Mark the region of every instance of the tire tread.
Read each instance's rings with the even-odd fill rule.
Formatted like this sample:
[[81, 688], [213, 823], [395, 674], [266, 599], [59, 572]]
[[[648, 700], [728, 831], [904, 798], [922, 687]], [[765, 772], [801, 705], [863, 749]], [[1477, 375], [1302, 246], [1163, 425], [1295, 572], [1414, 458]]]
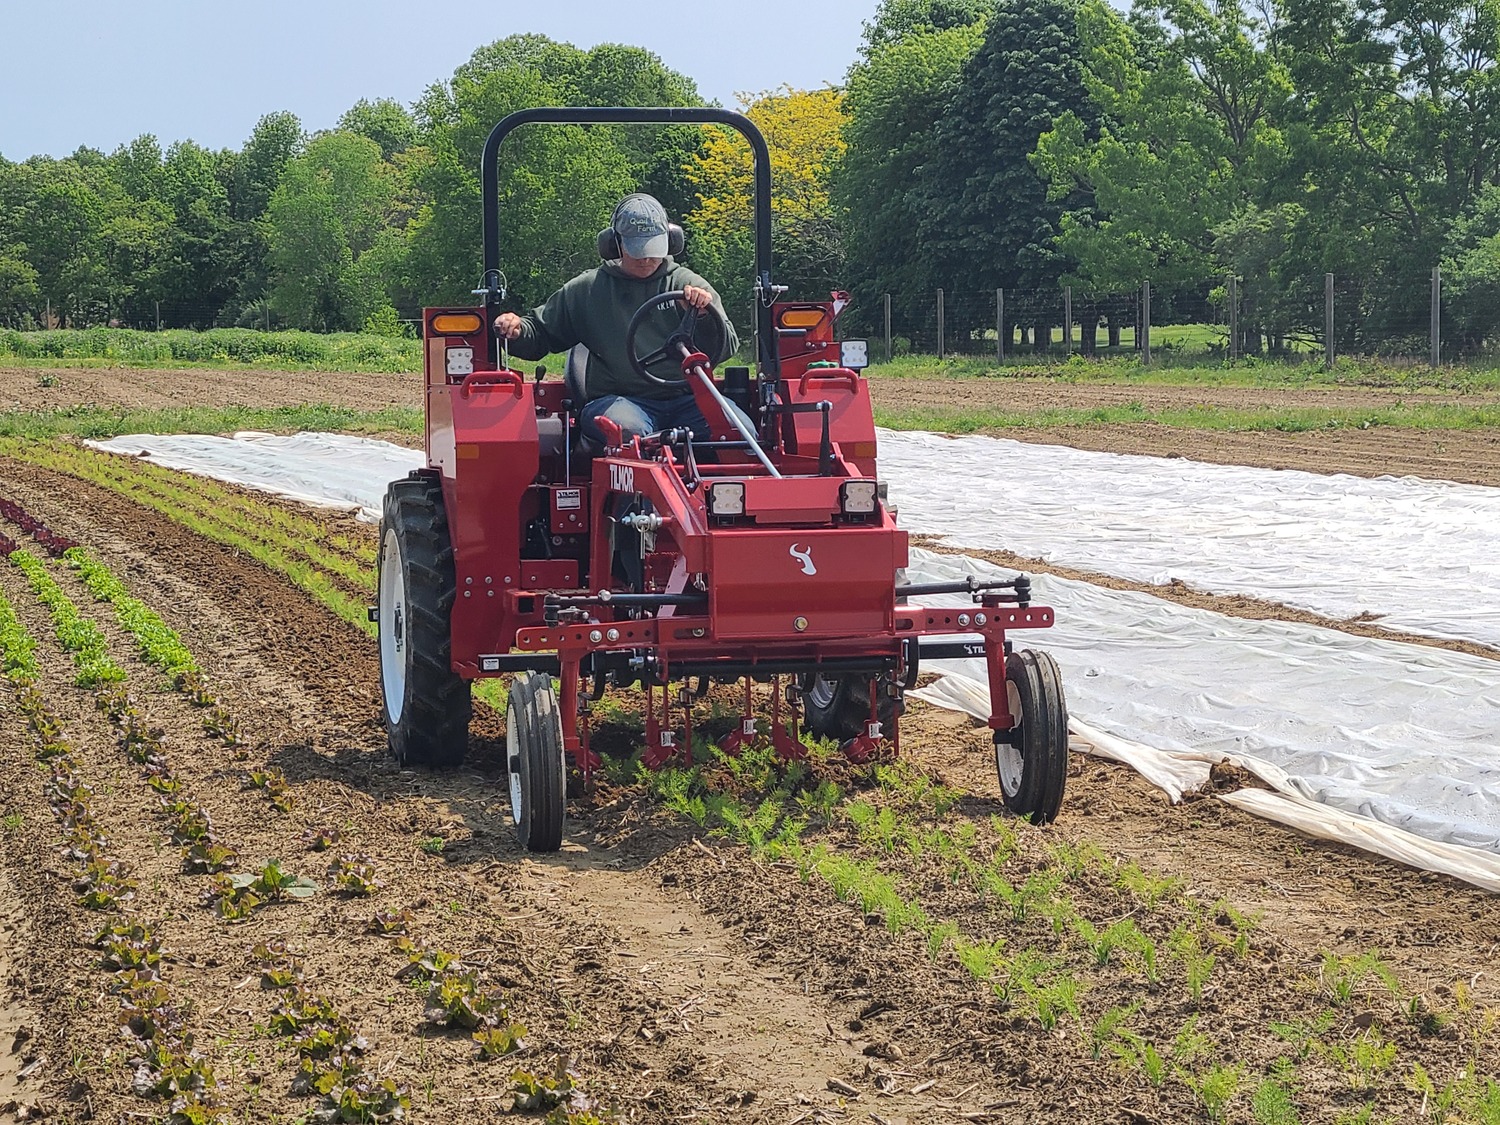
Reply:
[[513, 677], [506, 722], [517, 722], [522, 808], [515, 818], [517, 835], [523, 847], [532, 852], [555, 852], [561, 847], [566, 809], [566, 779], [557, 699], [549, 674], [525, 671]]
[[1022, 766], [1020, 783], [1014, 795], [1005, 795], [1006, 806], [1015, 814], [1030, 817], [1034, 824], [1052, 823], [1059, 814], [1066, 785], [1068, 758], [1067, 712], [1060, 671], [1050, 653], [1020, 649], [1006, 658], [1006, 680], [1015, 683], [1021, 706], [1020, 751]]
[[391, 527], [396, 531], [406, 569], [406, 635], [412, 657], [401, 721], [393, 724], [387, 707], [385, 717], [391, 751], [402, 765], [452, 769], [461, 765], [466, 754], [472, 709], [471, 683], [451, 670], [451, 617], [456, 595], [454, 559], [440, 482], [428, 475], [419, 475], [392, 482], [385, 495], [380, 542]]
[[[863, 735], [870, 713], [870, 683], [868, 677], [853, 675], [833, 678], [835, 686], [829, 705], [825, 708], [815, 707], [807, 693], [812, 682], [811, 676], [803, 679], [803, 697], [808, 727], [815, 736], [841, 742]], [[877, 709], [877, 716], [887, 737], [905, 709], [903, 698], [882, 696]]]

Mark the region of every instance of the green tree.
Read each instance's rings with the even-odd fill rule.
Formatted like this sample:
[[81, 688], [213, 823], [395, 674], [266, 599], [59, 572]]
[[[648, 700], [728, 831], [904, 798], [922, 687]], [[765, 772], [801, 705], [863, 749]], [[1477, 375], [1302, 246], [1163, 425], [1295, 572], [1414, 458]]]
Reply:
[[234, 162], [230, 195], [231, 226], [226, 230], [224, 253], [238, 263], [234, 295], [230, 300], [230, 314], [239, 323], [262, 323], [264, 302], [269, 289], [269, 251], [261, 219], [289, 163], [303, 150], [307, 140], [298, 118], [287, 111], [262, 116]]
[[[867, 330], [875, 329], [874, 315], [884, 292], [915, 292], [930, 281], [918, 232], [921, 205], [914, 173], [934, 158], [934, 130], [954, 95], [964, 66], [983, 41], [983, 24], [977, 23], [943, 30], [914, 33], [871, 51], [867, 59], [850, 68], [843, 103], [845, 152], [830, 176], [830, 193], [843, 233], [849, 281], [856, 302], [849, 313]], [[909, 327], [897, 322], [896, 331], [905, 335]]]
[[1475, 352], [1500, 329], [1500, 187], [1491, 186], [1481, 193], [1468, 214], [1461, 216], [1450, 231], [1441, 265], [1448, 326], [1444, 332], [1455, 339], [1460, 351]]
[[[574, 100], [567, 104], [593, 106], [684, 107], [704, 104], [693, 80], [665, 66], [657, 55], [641, 48], [614, 44], [601, 44], [586, 52], [571, 82]], [[698, 149], [704, 134], [694, 126], [630, 126], [613, 129], [615, 143], [626, 156], [638, 190], [655, 195], [672, 215], [684, 221], [696, 202], [685, 171], [686, 155]]]
[[[410, 224], [404, 276], [404, 299], [416, 304], [469, 301], [482, 271], [479, 163], [492, 126], [513, 111], [534, 106], [566, 104], [565, 94], [524, 61], [509, 61], [494, 67], [472, 65], [473, 59], [446, 86], [432, 88], [419, 107], [419, 118], [433, 123], [427, 143], [409, 164], [416, 210]], [[598, 261], [593, 242], [619, 198], [638, 186], [629, 159], [606, 130], [535, 125], [513, 132], [499, 152], [499, 211], [502, 267], [507, 277], [512, 303], [518, 307], [542, 302], [563, 281]], [[551, 47], [527, 36], [524, 44], [501, 41], [514, 54], [527, 58]], [[495, 57], [494, 48], [475, 54]]]
[[396, 193], [393, 168], [382, 160], [380, 146], [368, 137], [336, 130], [313, 139], [303, 154], [289, 164], [267, 207], [265, 222], [272, 276], [271, 303], [293, 325], [324, 330], [357, 330], [386, 299], [385, 287], [400, 241], [387, 227], [387, 218]]
[[163, 164], [163, 199], [174, 215], [168, 248], [156, 272], [158, 293], [141, 295], [160, 301], [163, 320], [168, 326], [206, 326], [215, 322], [238, 289], [244, 265], [243, 230], [231, 216], [230, 189], [236, 166], [235, 154], [228, 151], [213, 152], [192, 142], [177, 142], [167, 150]]
[[415, 119], [400, 103], [390, 99], [380, 99], [373, 102], [361, 99], [340, 117], [337, 126], [339, 130], [364, 136], [374, 141], [380, 146], [383, 159], [388, 161], [396, 154], [409, 148], [417, 140], [417, 127]]
[[[1072, 0], [1002, 0], [988, 22], [981, 47], [963, 68], [962, 80], [935, 130], [931, 156], [918, 173], [918, 228], [930, 283], [952, 289], [1054, 289], [1070, 263], [1056, 244], [1061, 212], [1086, 206], [1084, 198], [1049, 196], [1047, 184], [1029, 161], [1039, 139], [1067, 111], [1075, 114], [1089, 139], [1097, 134], [1099, 112], [1084, 91], [1083, 51], [1078, 32], [1079, 6]], [[956, 307], [948, 321], [958, 334], [983, 325], [992, 314], [987, 312], [974, 323], [963, 323]]]
[[[816, 297], [843, 283], [844, 265], [841, 231], [829, 195], [829, 178], [844, 149], [839, 91], [830, 89], [803, 91], [784, 88], [755, 97], [743, 110], [767, 139], [772, 183], [772, 238], [777, 278], [796, 294]], [[687, 175], [699, 202], [688, 216], [698, 240], [697, 260], [722, 288], [747, 300], [752, 292], [753, 228], [753, 158], [747, 142], [726, 128], [709, 130], [701, 150], [689, 160]], [[744, 304], [730, 301], [731, 315]]]
[[[456, 90], [482, 82], [489, 73], [528, 73], [539, 78], [553, 100], [540, 104], [588, 107], [619, 106], [695, 106], [704, 104], [692, 79], [665, 66], [658, 56], [642, 48], [617, 44], [601, 44], [587, 51], [535, 34], [519, 34], [482, 46], [456, 71], [452, 84], [432, 86], [416, 108], [419, 121], [455, 123], [459, 111], [454, 99]], [[695, 202], [684, 173], [685, 154], [694, 150], [700, 142], [700, 131], [690, 126], [621, 126], [593, 130], [608, 136], [629, 162], [635, 189], [654, 194], [674, 217], [687, 216]]]
[[97, 169], [85, 169], [71, 159], [59, 161], [36, 157], [20, 166], [19, 205], [14, 228], [25, 233], [24, 259], [36, 273], [35, 282], [43, 302], [49, 304], [60, 324], [86, 323], [102, 315], [108, 298], [104, 253], [99, 234], [106, 204], [100, 193], [101, 179]]
[[108, 305], [112, 316], [131, 326], [153, 326], [155, 322], [155, 294], [159, 289], [159, 273], [171, 250], [173, 213], [166, 203], [158, 199], [137, 199], [120, 194], [107, 203], [100, 231], [100, 240], [107, 271]]
[[163, 198], [165, 187], [163, 173], [163, 154], [156, 136], [144, 134], [111, 154], [108, 164], [110, 176], [123, 192], [137, 200], [159, 200]]
[[36, 270], [24, 259], [7, 252], [0, 252], [0, 325], [12, 328], [22, 328], [31, 326], [42, 298]]
[[1288, 128], [1290, 154], [1284, 191], [1289, 199], [1295, 185], [1317, 185], [1301, 199], [1337, 273], [1345, 264], [1360, 277], [1360, 317], [1372, 338], [1396, 336], [1422, 327], [1428, 272], [1444, 251], [1451, 223], [1471, 211], [1480, 193], [1500, 179], [1500, 22], [1494, 6], [1457, 0], [1282, 0], [1275, 40], [1297, 89]]
[[904, 41], [914, 36], [949, 29], [970, 27], [988, 17], [995, 7], [995, 0], [881, 0], [873, 19], [863, 23], [861, 57], [867, 63], [876, 52]]
[[1246, 336], [1256, 335], [1257, 315], [1276, 335], [1285, 332], [1290, 290], [1302, 287], [1297, 264], [1287, 253], [1293, 232], [1306, 233], [1306, 211], [1294, 206], [1278, 207], [1267, 198], [1285, 157], [1285, 141], [1277, 119], [1292, 91], [1285, 71], [1268, 48], [1269, 29], [1234, 0], [1209, 5], [1202, 0], [1164, 0], [1149, 11], [1157, 20], [1126, 25], [1105, 3], [1091, 0], [1080, 10], [1079, 30], [1084, 49], [1084, 82], [1101, 121], [1096, 137], [1074, 113], [1065, 114], [1039, 140], [1034, 164], [1048, 178], [1053, 198], [1083, 200], [1085, 206], [1063, 214], [1058, 249], [1076, 263], [1062, 280], [1090, 292], [1131, 290], [1146, 280], [1168, 295], [1173, 288], [1206, 289], [1210, 277], [1226, 269], [1245, 280]]
[[246, 142], [234, 169], [234, 212], [237, 219], [256, 220], [263, 214], [288, 165], [302, 150], [306, 142], [299, 119], [289, 111], [263, 115]]

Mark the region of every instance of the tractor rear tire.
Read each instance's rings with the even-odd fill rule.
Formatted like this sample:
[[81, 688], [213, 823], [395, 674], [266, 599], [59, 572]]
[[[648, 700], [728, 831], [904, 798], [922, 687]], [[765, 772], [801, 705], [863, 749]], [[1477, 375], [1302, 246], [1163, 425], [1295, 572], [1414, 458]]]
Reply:
[[1010, 732], [995, 732], [995, 754], [997, 773], [1006, 807], [1018, 816], [1029, 816], [1033, 824], [1049, 824], [1057, 818], [1063, 798], [1068, 766], [1068, 717], [1059, 668], [1049, 653], [1021, 649], [1006, 657], [1006, 680], [1009, 711], [1017, 722]]
[[[801, 677], [802, 696], [808, 729], [817, 737], [832, 739], [841, 743], [864, 734], [871, 716], [870, 677], [858, 675], [827, 677], [817, 673]], [[876, 712], [886, 738], [890, 738], [895, 723], [904, 712], [904, 701], [899, 697], [882, 696]]]
[[383, 503], [377, 613], [384, 717], [391, 751], [400, 765], [452, 769], [462, 764], [466, 753], [472, 708], [471, 683], [451, 670], [451, 619], [456, 593], [454, 557], [439, 480], [422, 474], [390, 483]]
[[513, 678], [506, 715], [506, 756], [512, 819], [520, 844], [530, 852], [555, 852], [561, 847], [566, 805], [566, 774], [559, 704], [549, 674], [524, 671]]

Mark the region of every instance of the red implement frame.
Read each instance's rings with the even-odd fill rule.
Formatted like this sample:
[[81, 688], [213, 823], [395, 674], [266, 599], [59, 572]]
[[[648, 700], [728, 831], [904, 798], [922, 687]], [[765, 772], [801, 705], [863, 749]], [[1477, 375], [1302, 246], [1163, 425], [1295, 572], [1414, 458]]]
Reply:
[[[451, 625], [453, 670], [466, 678], [500, 675], [526, 667], [557, 672], [564, 746], [586, 778], [600, 762], [589, 746], [584, 682], [597, 683], [606, 669], [647, 687], [645, 762], [657, 767], [691, 751], [691, 725], [679, 741], [671, 720], [670, 685], [689, 676], [746, 680], [746, 715], [726, 745], [733, 750], [758, 736], [750, 705], [750, 679], [772, 679], [771, 741], [785, 757], [799, 754], [795, 687], [783, 693], [781, 678], [816, 672], [901, 679], [922, 637], [977, 635], [989, 667], [992, 729], [1006, 732], [1016, 724], [1007, 704], [1005, 656], [1008, 632], [1051, 626], [1053, 610], [1027, 604], [1024, 587], [976, 593], [973, 609], [920, 607], [902, 601], [892, 577], [907, 563], [908, 542], [882, 503], [851, 503], [874, 493], [877, 445], [868, 385], [858, 372], [840, 367], [834, 324], [842, 302], [777, 302], [771, 316], [780, 333], [780, 377], [752, 379], [744, 406], [761, 413], [759, 440], [770, 470], [740, 441], [699, 459], [688, 445], [638, 438], [586, 462], [574, 450], [565, 386], [528, 377], [491, 360], [484, 309], [429, 309], [424, 313], [428, 472], [440, 476], [453, 546], [458, 591]], [[717, 398], [731, 388], [708, 368], [706, 356], [684, 350], [684, 368], [716, 439], [739, 437]], [[856, 759], [896, 748], [898, 732], [881, 730], [872, 694], [871, 724], [846, 749]], [[640, 565], [633, 582], [618, 577], [625, 556]], [[691, 724], [691, 700], [682, 698], [685, 722]], [[717, 505], [724, 488], [735, 504]]]

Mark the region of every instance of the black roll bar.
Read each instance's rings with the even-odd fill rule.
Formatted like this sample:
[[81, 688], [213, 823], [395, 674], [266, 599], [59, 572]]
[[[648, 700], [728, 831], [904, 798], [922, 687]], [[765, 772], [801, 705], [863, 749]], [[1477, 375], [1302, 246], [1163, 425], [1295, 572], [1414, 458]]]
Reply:
[[502, 119], [492, 130], [486, 142], [481, 165], [483, 218], [484, 286], [492, 289], [498, 283], [500, 228], [498, 205], [498, 148], [508, 134], [520, 126], [533, 123], [562, 124], [724, 124], [737, 130], [750, 144], [754, 157], [755, 276], [759, 291], [756, 309], [761, 368], [774, 379], [780, 378], [779, 350], [770, 305], [775, 293], [772, 288], [771, 191], [769, 152], [762, 133], [745, 115], [717, 108], [689, 107], [636, 108], [632, 107], [541, 107], [517, 111]]

